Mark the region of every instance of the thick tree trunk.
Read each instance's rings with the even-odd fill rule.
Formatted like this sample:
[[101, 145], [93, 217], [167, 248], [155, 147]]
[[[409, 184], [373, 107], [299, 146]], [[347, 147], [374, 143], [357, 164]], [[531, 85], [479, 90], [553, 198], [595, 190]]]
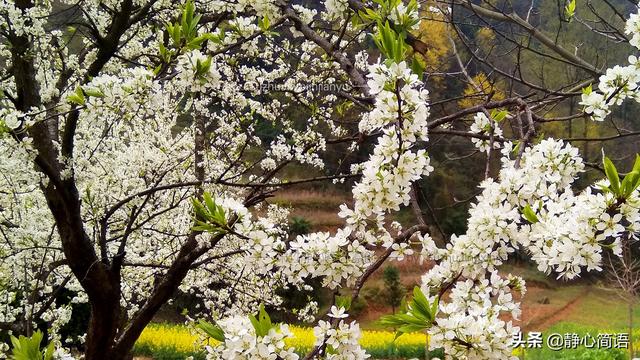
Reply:
[[120, 312], [118, 306], [114, 307], [104, 306], [107, 302], [105, 301], [102, 305], [92, 304], [91, 316], [87, 336], [85, 350], [85, 360], [109, 360], [113, 359], [111, 350], [117, 333], [117, 328]]
[[97, 257], [94, 246], [86, 234], [80, 214], [79, 199], [71, 199], [77, 195], [74, 184], [67, 184], [66, 191], [61, 191], [50, 186], [44, 191], [57, 224], [60, 236], [63, 243], [63, 249], [70, 268], [87, 293], [91, 307], [91, 314], [85, 346], [85, 360], [112, 360], [110, 353], [115, 341], [120, 323], [120, 280], [118, 272], [113, 272], [109, 265]]

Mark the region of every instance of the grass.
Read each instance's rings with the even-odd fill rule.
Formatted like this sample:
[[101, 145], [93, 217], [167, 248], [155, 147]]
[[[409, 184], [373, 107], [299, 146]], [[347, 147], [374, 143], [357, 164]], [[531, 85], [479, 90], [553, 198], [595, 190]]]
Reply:
[[[545, 346], [541, 349], [526, 349], [520, 358], [531, 360], [548, 360], [552, 359], [563, 360], [623, 360], [628, 359], [628, 350], [624, 349], [600, 349], [594, 348], [592, 349], [581, 346], [576, 349], [564, 349], [560, 351], [554, 351]], [[543, 332], [543, 339], [547, 339], [548, 334], [577, 334], [582, 337], [587, 333], [596, 339], [598, 333], [617, 333], [624, 332], [624, 330], [609, 330], [566, 322], [561, 322], [551, 327]]]
[[[575, 311], [569, 314], [565, 320], [571, 322], [583, 324], [601, 328], [628, 328], [628, 306], [621, 297], [616, 294], [614, 290], [593, 286], [588, 296], [583, 297], [577, 305]], [[634, 322], [640, 325], [640, 306], [636, 305], [633, 312]]]
[[349, 194], [345, 194], [328, 191], [326, 192], [322, 192], [310, 190], [298, 190], [296, 191], [284, 191], [278, 192], [272, 201], [277, 204], [287, 206], [293, 206], [297, 209], [316, 210], [329, 210], [337, 212], [341, 204], [349, 201]]

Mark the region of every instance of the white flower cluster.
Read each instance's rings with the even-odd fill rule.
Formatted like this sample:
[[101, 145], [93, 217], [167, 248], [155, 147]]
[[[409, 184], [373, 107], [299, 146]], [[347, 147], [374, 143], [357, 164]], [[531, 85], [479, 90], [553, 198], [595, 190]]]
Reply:
[[[585, 107], [585, 112], [590, 115], [592, 120], [597, 121], [603, 121], [611, 112], [611, 106], [616, 105], [620, 105], [626, 98], [631, 98], [636, 101], [640, 101], [640, 94], [638, 86], [640, 81], [640, 63], [636, 56], [631, 55], [628, 59], [629, 65], [623, 66], [617, 65], [606, 70], [605, 74], [600, 77], [598, 87], [599, 92], [593, 91], [590, 87], [583, 90], [582, 100], [580, 104]], [[634, 12], [626, 22], [625, 33], [633, 36], [631, 37], [630, 44], [640, 50], [640, 14]]]
[[246, 316], [234, 316], [217, 322], [220, 327], [224, 332], [225, 341], [217, 346], [207, 346], [207, 359], [242, 360], [273, 360], [277, 359], [288, 360], [296, 360], [300, 357], [295, 353], [293, 348], [286, 348], [285, 339], [293, 337], [293, 335], [286, 324], [280, 324], [273, 327], [266, 336], [257, 336], [254, 328], [249, 320]]
[[316, 339], [315, 346], [326, 346], [322, 354], [324, 360], [354, 360], [367, 359], [369, 357], [359, 343], [361, 333], [359, 325], [354, 321], [348, 323], [342, 319], [348, 316], [343, 308], [339, 308], [333, 306], [329, 315], [338, 323], [332, 324], [332, 322], [321, 320], [313, 330]]
[[4, 1], [0, 1], [0, 14], [6, 14], [5, 21], [0, 27], [5, 29], [18, 36], [32, 35], [33, 36], [41, 36], [46, 33], [45, 26], [47, 17], [51, 9], [51, 3], [45, 2], [37, 3], [37, 6], [29, 7], [27, 9], [23, 10], [17, 7], [15, 1]]
[[[474, 117], [474, 121], [470, 128], [470, 132], [474, 134], [483, 135], [489, 137], [493, 135], [495, 137], [502, 137], [502, 130], [494, 120], [489, 117], [483, 112], [478, 112]], [[472, 144], [482, 152], [489, 152], [491, 147], [491, 142], [489, 139], [471, 138]], [[493, 149], [499, 149], [501, 144], [497, 141], [493, 141]]]
[[632, 39], [630, 40], [630, 44], [636, 48], [640, 48], [640, 13], [632, 13], [626, 23], [625, 34], [632, 35]]
[[290, 251], [282, 258], [288, 260], [286, 274], [295, 275], [300, 281], [290, 278], [290, 282], [294, 283], [302, 281], [307, 276], [323, 278], [323, 286], [334, 288], [340, 286], [345, 279], [348, 285], [353, 285], [357, 275], [362, 273], [366, 267], [373, 259], [373, 252], [367, 249], [356, 240], [350, 238], [350, 228], [340, 229], [333, 235], [326, 233], [314, 233], [298, 237], [290, 243]]
[[[436, 325], [430, 330], [431, 338], [430, 346], [437, 348], [443, 348], [447, 357], [463, 359], [518, 359], [511, 354], [512, 349], [509, 345], [509, 341], [514, 333], [520, 331], [510, 321], [506, 322], [500, 319], [500, 315], [504, 312], [511, 312], [516, 320], [520, 312], [519, 305], [513, 302], [511, 291], [511, 286], [521, 280], [513, 278], [514, 282], [501, 278], [496, 272], [492, 272], [488, 279], [468, 280], [458, 282], [452, 290], [447, 303], [440, 306], [440, 316], [436, 320]], [[524, 293], [523, 286], [520, 293]], [[430, 303], [436, 299], [429, 299]]]
[[324, 4], [326, 11], [323, 15], [324, 18], [329, 21], [340, 19], [344, 13], [348, 8], [348, 0], [325, 0]]
[[398, 1], [397, 5], [391, 12], [387, 17], [395, 24], [401, 26], [406, 25], [409, 23], [414, 24], [409, 28], [415, 30], [419, 28], [419, 20], [420, 16], [418, 10], [418, 6], [410, 10], [408, 6], [402, 1]]
[[179, 72], [178, 77], [178, 81], [182, 83], [190, 92], [202, 92], [213, 89], [217, 89], [220, 85], [221, 75], [217, 70], [216, 63], [212, 62], [207, 69], [204, 70], [203, 73], [198, 73], [198, 66], [203, 66], [210, 59], [198, 50], [194, 50], [179, 57], [178, 62], [177, 71]]
[[[446, 352], [461, 358], [506, 358], [510, 355], [505, 345], [516, 328], [498, 318], [500, 312], [511, 312], [515, 319], [519, 313], [519, 304], [514, 302], [510, 290], [524, 291], [523, 281], [515, 276], [504, 279], [497, 275], [497, 269], [517, 247], [528, 251], [540, 270], [546, 272], [556, 271], [562, 277], [571, 278], [578, 276], [583, 268], [600, 270], [603, 248], [611, 248], [615, 254], [619, 254], [620, 238], [624, 233], [634, 237], [640, 226], [638, 207], [640, 201], [638, 189], [621, 205], [610, 192], [595, 192], [591, 187], [575, 195], [570, 187], [584, 166], [576, 148], [550, 138], [525, 150], [518, 167], [510, 158], [511, 144], [503, 149], [503, 164], [499, 181], [487, 180], [482, 184], [483, 191], [469, 211], [468, 229], [466, 234], [452, 237], [446, 249], [437, 249], [430, 238], [420, 238], [424, 248], [430, 249], [425, 255], [438, 262], [423, 278], [423, 287], [439, 289], [451, 282], [451, 295], [445, 302], [441, 298], [440, 308], [444, 316], [430, 332], [440, 341]], [[525, 216], [524, 211], [531, 211], [532, 215]]]
[[420, 87], [421, 83], [404, 62], [398, 64], [394, 63], [390, 65], [376, 64], [371, 67], [368, 84], [370, 92], [376, 96], [375, 108], [369, 113], [365, 115], [360, 123], [360, 131], [364, 133], [383, 131], [369, 160], [362, 164], [362, 179], [353, 188], [354, 206], [352, 210], [342, 205], [340, 216], [347, 219], [348, 224], [361, 231], [365, 230], [366, 220], [373, 218], [377, 221], [383, 220], [386, 212], [399, 210], [401, 205], [409, 204], [409, 193], [413, 182], [433, 171], [429, 158], [424, 150], [411, 151], [417, 141], [427, 141], [428, 92]]
[[[393, 239], [385, 226], [385, 216], [388, 212], [400, 210], [400, 206], [408, 204], [411, 183], [433, 171], [425, 150], [412, 151], [417, 141], [427, 141], [427, 91], [419, 88], [421, 83], [403, 61], [399, 64], [375, 64], [371, 66], [369, 85], [372, 93], [376, 95], [376, 106], [371, 112], [364, 115], [360, 124], [361, 132], [383, 131], [370, 159], [362, 165], [362, 179], [353, 188], [354, 210], [341, 205], [340, 217], [346, 218], [347, 226], [332, 235], [328, 233], [315, 233], [298, 237], [289, 243], [284, 254], [279, 250], [285, 247], [282, 242], [264, 235], [252, 242], [248, 250], [253, 264], [263, 263], [261, 274], [277, 267], [286, 283], [301, 286], [306, 277], [321, 277], [324, 285], [333, 288], [343, 285], [351, 286], [374, 259], [374, 251], [366, 248], [365, 244], [382, 244], [386, 247], [394, 246], [392, 257], [399, 260], [413, 252], [406, 244], [394, 244]], [[265, 245], [271, 250], [267, 252], [261, 251]], [[248, 237], [255, 240], [257, 232]], [[376, 225], [369, 228], [371, 221]]]
[[[67, 304], [60, 305], [48, 304], [41, 300], [54, 295], [60, 286], [75, 290], [79, 288], [77, 281], [65, 282], [65, 278], [71, 275], [68, 267], [59, 265], [48, 265], [60, 263], [63, 259], [62, 253], [55, 250], [59, 243], [59, 235], [53, 230], [55, 227], [46, 202], [40, 190], [40, 185], [44, 178], [41, 174], [36, 173], [31, 163], [36, 155], [29, 141], [19, 144], [10, 137], [0, 136], [0, 153], [2, 157], [0, 161], [0, 185], [4, 190], [0, 192], [0, 285], [0, 325], [27, 324], [35, 328], [36, 322], [45, 321], [50, 324], [50, 338], [58, 344], [61, 340], [57, 332], [71, 318], [71, 307]], [[72, 302], [83, 302], [82, 296], [74, 296]], [[5, 349], [0, 348], [0, 359]], [[48, 264], [46, 267], [33, 264]], [[23, 294], [34, 294], [31, 296], [23, 296]], [[11, 186], [19, 183], [19, 187]]]
[[11, 130], [15, 130], [21, 126], [23, 117], [24, 115], [19, 111], [6, 108], [0, 108], [0, 130], [4, 126]]

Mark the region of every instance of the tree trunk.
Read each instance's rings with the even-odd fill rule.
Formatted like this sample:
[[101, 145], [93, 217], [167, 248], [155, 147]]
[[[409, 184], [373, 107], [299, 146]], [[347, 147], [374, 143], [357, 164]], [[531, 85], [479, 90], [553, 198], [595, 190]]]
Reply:
[[59, 188], [50, 184], [43, 190], [49, 206], [55, 219], [68, 265], [86, 292], [91, 306], [91, 314], [85, 346], [85, 360], [115, 360], [111, 355], [111, 349], [114, 345], [120, 324], [120, 298], [121, 292], [119, 271], [113, 271], [107, 260], [98, 258], [94, 245], [85, 231], [81, 215], [79, 195], [75, 184], [71, 181], [64, 181]]
[[111, 354], [111, 349], [117, 333], [117, 327], [119, 316], [119, 306], [108, 309], [105, 302], [102, 304], [92, 304], [91, 318], [87, 335], [85, 350], [85, 360], [109, 360], [114, 359]]

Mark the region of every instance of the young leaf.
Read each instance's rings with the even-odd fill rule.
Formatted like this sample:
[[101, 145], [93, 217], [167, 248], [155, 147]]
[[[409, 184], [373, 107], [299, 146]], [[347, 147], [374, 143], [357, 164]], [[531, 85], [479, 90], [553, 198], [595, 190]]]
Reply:
[[572, 18], [574, 17], [576, 8], [576, 0], [570, 0], [570, 1], [565, 7], [565, 14], [568, 20], [571, 21]]
[[638, 182], [640, 179], [640, 172], [634, 170], [628, 173], [624, 178], [622, 182], [621, 187], [622, 195], [626, 198], [628, 198], [638, 186]]
[[43, 333], [37, 330], [30, 338], [23, 336], [17, 338], [13, 336], [10, 338], [13, 345], [12, 355], [12, 359], [17, 360], [41, 360], [47, 351], [41, 351], [40, 346], [43, 339]]
[[270, 318], [268, 314], [265, 309], [263, 304], [261, 304], [259, 310], [259, 320], [262, 328], [265, 333], [265, 335], [269, 333], [268, 332], [272, 327], [272, 323]]
[[612, 162], [609, 158], [605, 156], [603, 161], [605, 173], [610, 183], [610, 187], [613, 193], [617, 196], [621, 196], [620, 183], [619, 176], [617, 170]]
[[175, 48], [179, 48], [180, 46], [182, 35], [182, 30], [181, 25], [176, 23], [175, 25], [169, 24], [171, 23], [166, 23], [165, 26], [167, 31], [173, 42], [173, 44]]
[[210, 337], [218, 341], [223, 342], [225, 341], [225, 337], [224, 332], [217, 324], [213, 323], [213, 324], [205, 321], [201, 319], [197, 327], [202, 330]]
[[54, 343], [52, 342], [50, 342], [48, 346], [46, 348], [43, 354], [43, 360], [53, 360], [54, 350]]
[[636, 156], [633, 168], [632, 167], [632, 171], [636, 171], [640, 172], [640, 154], [636, 154]]
[[194, 208], [196, 226], [193, 227], [193, 230], [200, 231], [206, 231], [215, 235], [219, 234], [223, 234], [228, 231], [225, 211], [223, 207], [215, 203], [215, 201], [208, 192], [203, 193], [204, 204], [195, 198], [191, 200]]
[[403, 334], [408, 332], [423, 331], [429, 328], [433, 322], [437, 313], [438, 307], [438, 299], [436, 298], [433, 304], [430, 303], [420, 288], [416, 286], [413, 292], [413, 298], [406, 313], [384, 316], [378, 321], [382, 325], [397, 328], [395, 338], [396, 338]]
[[496, 122], [500, 122], [505, 119], [508, 114], [508, 111], [504, 110], [499, 111], [496, 109], [494, 109], [491, 113], [491, 118]]
[[264, 32], [266, 32], [269, 30], [270, 26], [270, 21], [268, 16], [266, 14], [263, 18], [258, 21], [258, 25], [260, 29]]
[[266, 334], [263, 334], [261, 329], [261, 325], [257, 318], [253, 315], [251, 313], [248, 317], [253, 326], [257, 336], [262, 337]]
[[87, 86], [82, 88], [83, 93], [90, 97], [97, 97], [102, 98], [106, 95], [99, 89], [100, 88]]
[[352, 300], [351, 297], [347, 296], [337, 296], [336, 299], [336, 306], [339, 308], [345, 308], [343, 309], [348, 310], [350, 309]]
[[415, 286], [413, 292], [413, 298], [410, 305], [413, 312], [416, 316], [419, 316], [428, 321], [432, 321], [433, 317], [430, 311], [431, 307], [427, 299], [418, 286]]
[[539, 220], [537, 216], [530, 206], [528, 205], [526, 205], [523, 209], [522, 214], [525, 218], [527, 220], [531, 223], [537, 223]]
[[67, 97], [67, 101], [74, 104], [82, 106], [85, 105], [85, 97], [81, 86], [77, 86], [73, 94], [72, 94]]
[[414, 56], [412, 60], [411, 67], [413, 73], [418, 75], [419, 78], [422, 79], [424, 74], [425, 67], [422, 60], [417, 57], [419, 56]]
[[254, 315], [249, 315], [249, 319], [253, 326], [257, 336], [262, 337], [266, 336], [273, 327], [271, 320], [268, 314], [265, 310], [263, 304], [261, 304], [259, 310], [257, 319]]

